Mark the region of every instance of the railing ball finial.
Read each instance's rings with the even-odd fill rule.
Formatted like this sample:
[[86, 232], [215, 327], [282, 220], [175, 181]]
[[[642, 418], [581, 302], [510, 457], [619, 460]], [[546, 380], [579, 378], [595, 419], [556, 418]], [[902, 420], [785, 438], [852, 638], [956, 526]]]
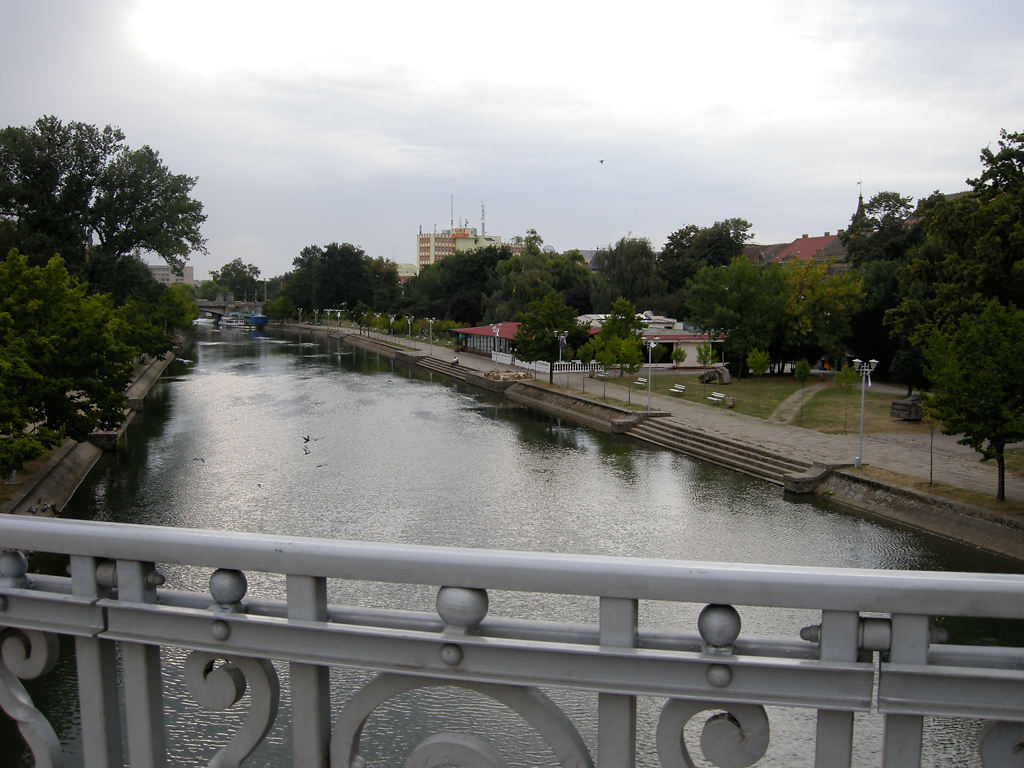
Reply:
[[721, 652], [731, 652], [732, 647], [740, 632], [741, 622], [739, 614], [733, 606], [721, 604], [709, 604], [703, 608], [698, 618], [698, 630], [706, 646], [706, 650]]
[[225, 610], [238, 611], [240, 603], [247, 591], [247, 579], [242, 571], [231, 569], [218, 569], [210, 576], [210, 593], [218, 605]]
[[25, 575], [27, 571], [27, 560], [22, 552], [15, 550], [4, 550], [0, 556], [0, 586], [22, 588], [28, 586], [28, 581]]
[[439, 589], [436, 601], [436, 607], [438, 613], [446, 625], [463, 630], [478, 626], [487, 613], [489, 606], [488, 596], [486, 590], [479, 589], [443, 586]]

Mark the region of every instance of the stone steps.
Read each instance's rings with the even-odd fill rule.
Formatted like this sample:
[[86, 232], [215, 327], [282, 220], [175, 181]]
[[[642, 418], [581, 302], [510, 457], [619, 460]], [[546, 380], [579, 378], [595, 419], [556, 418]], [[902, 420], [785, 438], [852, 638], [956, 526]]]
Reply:
[[661, 417], [647, 419], [628, 430], [626, 434], [656, 445], [697, 458], [783, 486], [786, 475], [805, 473], [811, 467], [810, 463], [741, 442], [702, 432], [691, 428], [674, 418]]

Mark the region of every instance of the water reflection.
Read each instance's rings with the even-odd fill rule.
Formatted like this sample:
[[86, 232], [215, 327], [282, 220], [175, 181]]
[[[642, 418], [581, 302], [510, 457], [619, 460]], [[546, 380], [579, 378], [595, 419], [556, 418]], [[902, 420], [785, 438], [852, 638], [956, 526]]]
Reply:
[[[129, 430], [125, 451], [107, 457], [83, 485], [67, 513], [83, 518], [361, 540], [701, 560], [920, 569], [1005, 570], [1008, 564], [927, 537], [840, 512], [822, 503], [784, 499], [777, 487], [621, 437], [601, 434], [544, 416], [365, 351], [343, 348], [337, 340], [206, 332], [184, 356], [197, 362], [176, 365], [146, 401], [145, 410]], [[376, 765], [399, 765], [402, 746], [444, 715], [513, 747], [514, 765], [547, 765], [551, 760], [536, 743], [515, 751], [523, 729], [485, 703], [461, 694], [464, 707], [434, 693], [413, 705], [403, 697], [381, 712], [367, 734]], [[169, 663], [166, 679], [173, 765], [204, 765], [233, 715], [200, 713], [180, 682], [178, 668]], [[597, 600], [561, 602], [544, 595], [495, 592], [491, 597], [492, 615], [595, 621]], [[814, 714], [782, 712], [772, 722], [780, 731], [762, 765], [810, 764]], [[330, 585], [333, 596], [348, 603], [431, 610], [436, 593], [424, 587]], [[792, 635], [816, 618], [807, 612], [741, 609], [745, 631]], [[693, 626], [700, 606], [643, 603], [640, 616], [644, 626]], [[575, 718], [593, 749], [593, 696], [559, 691], [550, 694]], [[651, 738], [659, 702], [641, 702], [640, 765], [656, 765]], [[279, 725], [252, 765], [287, 765], [288, 732]], [[166, 565], [163, 570], [171, 586], [204, 589], [208, 573]], [[250, 574], [250, 597], [283, 595], [282, 577]], [[367, 673], [334, 669], [335, 701], [340, 702]], [[39, 689], [41, 697], [74, 701], [73, 686], [65, 679]], [[960, 637], [991, 637], [991, 625], [962, 621], [952, 627]], [[861, 749], [868, 754], [877, 746], [878, 724], [864, 723]], [[55, 716], [74, 734], [74, 705]], [[970, 749], [954, 739], [953, 751], [969, 762]], [[13, 741], [0, 734], [0, 753]]]

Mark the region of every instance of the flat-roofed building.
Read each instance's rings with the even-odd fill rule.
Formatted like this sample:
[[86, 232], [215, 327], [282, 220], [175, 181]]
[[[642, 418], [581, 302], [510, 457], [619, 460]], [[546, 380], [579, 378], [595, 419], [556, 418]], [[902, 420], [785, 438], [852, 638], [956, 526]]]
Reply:
[[177, 283], [183, 283], [194, 287], [194, 268], [189, 265], [185, 265], [182, 270], [181, 274], [176, 273], [168, 264], [148, 264], [147, 266], [151, 273], [154, 279], [163, 284], [170, 285]]

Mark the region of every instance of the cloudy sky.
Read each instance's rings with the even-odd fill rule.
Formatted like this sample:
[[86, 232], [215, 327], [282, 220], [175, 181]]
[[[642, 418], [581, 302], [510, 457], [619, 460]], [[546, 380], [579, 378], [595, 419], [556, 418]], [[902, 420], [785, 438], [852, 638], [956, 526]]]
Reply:
[[415, 234], [449, 227], [453, 195], [455, 219], [478, 227], [486, 205], [486, 231], [507, 238], [533, 228], [556, 250], [598, 248], [632, 232], [661, 247], [672, 230], [737, 216], [752, 221], [756, 243], [782, 242], [847, 226], [862, 180], [864, 197], [889, 189], [919, 198], [935, 190], [956, 191], [979, 172], [978, 150], [998, 140], [999, 130], [1024, 131], [1024, 4], [1016, 0], [802, 0], [707, 2], [634, 0], [630, 4], [526, 0], [513, 3], [314, 0], [0, 0], [4, 29], [4, 60], [0, 75], [1, 124], [27, 126], [43, 115], [121, 128], [131, 146], [152, 145], [173, 171], [200, 177], [194, 193], [205, 205], [209, 254], [191, 257], [198, 278], [239, 256], [269, 276], [284, 273], [304, 245], [346, 241], [401, 264], [414, 262]]

